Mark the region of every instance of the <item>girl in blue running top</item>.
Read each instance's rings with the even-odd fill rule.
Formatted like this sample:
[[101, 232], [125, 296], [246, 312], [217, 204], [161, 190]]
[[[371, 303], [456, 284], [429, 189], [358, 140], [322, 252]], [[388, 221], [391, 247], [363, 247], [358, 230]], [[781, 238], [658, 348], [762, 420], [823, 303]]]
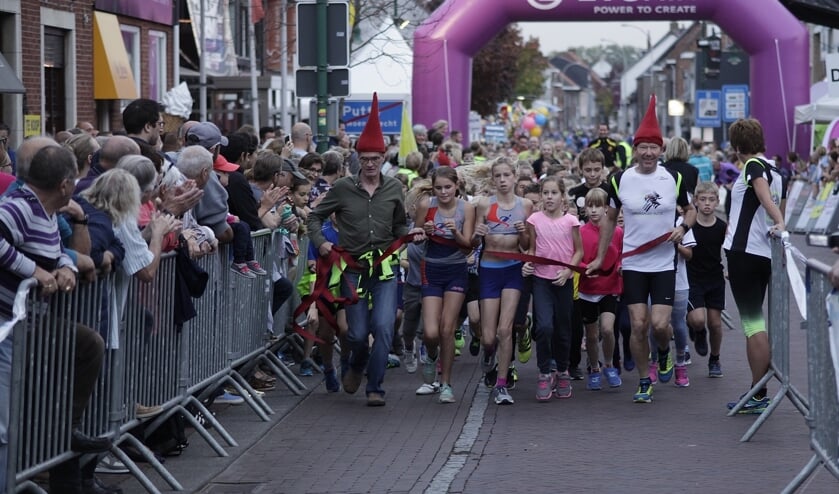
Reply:
[[441, 361], [441, 383], [439, 403], [451, 403], [455, 401], [451, 383], [451, 372], [454, 355], [454, 332], [460, 310], [465, 298], [468, 280], [466, 253], [471, 250], [475, 220], [475, 211], [473, 206], [464, 200], [457, 197], [458, 177], [454, 169], [447, 167], [440, 167], [432, 172], [433, 197], [425, 199], [418, 204], [414, 223], [422, 226], [428, 238], [424, 257], [421, 266], [423, 330], [423, 339], [426, 349], [426, 357], [422, 363], [422, 375], [426, 384], [432, 384], [436, 378], [437, 358]]
[[[511, 362], [513, 321], [523, 285], [520, 261], [504, 259], [494, 256], [491, 252], [520, 253], [529, 249], [530, 239], [524, 222], [533, 209], [531, 201], [514, 195], [515, 171], [511, 162], [506, 158], [499, 158], [492, 164], [491, 177], [497, 195], [481, 198], [476, 209], [475, 236], [484, 239], [483, 252], [479, 268], [483, 355], [481, 364], [485, 373], [497, 372], [494, 394], [496, 404], [512, 404], [513, 400], [507, 389], [507, 373]], [[497, 355], [497, 370], [494, 364]]]

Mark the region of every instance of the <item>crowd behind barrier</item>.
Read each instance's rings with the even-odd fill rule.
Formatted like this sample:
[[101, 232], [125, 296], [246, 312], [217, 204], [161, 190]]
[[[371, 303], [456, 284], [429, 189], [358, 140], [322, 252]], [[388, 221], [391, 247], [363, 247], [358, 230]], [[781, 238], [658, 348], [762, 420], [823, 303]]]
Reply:
[[[222, 384], [235, 388], [263, 421], [273, 412], [243, 378], [259, 362], [268, 364], [295, 394], [306, 388], [275, 355], [277, 350], [287, 345], [300, 350], [300, 342], [284, 336], [274, 323], [275, 338], [267, 330], [274, 281], [270, 275], [252, 280], [236, 276], [227, 268], [229, 250], [223, 245], [219, 252], [196, 261], [209, 277], [203, 296], [193, 300], [196, 316], [181, 326], [176, 324], [177, 264], [176, 254], [167, 255], [155, 280], [147, 285], [132, 278], [117, 345], [110, 338], [113, 316], [118, 310], [113, 275], [44, 300], [38, 295], [34, 279], [22, 283], [15, 308], [27, 314], [14, 328], [13, 388], [10, 427], [7, 491], [40, 490], [32, 478], [74, 455], [70, 448], [72, 390], [75, 326], [80, 323], [99, 330], [108, 345], [102, 373], [84, 419], [85, 434], [113, 438], [112, 453], [123, 462], [148, 492], [159, 492], [152, 482], [119, 445], [129, 444], [138, 450], [172, 489], [182, 490], [182, 486], [130, 431], [145, 420], [147, 434], [179, 412], [219, 456], [227, 456], [225, 449], [194, 417], [201, 413], [227, 445], [236, 446], [235, 441], [202, 402]], [[795, 492], [820, 464], [839, 479], [839, 397], [824, 302], [828, 294], [839, 302], [826, 276], [830, 268], [812, 259], [806, 261], [808, 288], [808, 400], [790, 382], [789, 338], [790, 318], [789, 277], [785, 269], [774, 269], [770, 286], [768, 323], [772, 356], [771, 369], [752, 392], [774, 378], [781, 384], [771, 406], [759, 416], [741, 440], [748, 441], [786, 396], [805, 417], [811, 432], [812, 459], [790, 483], [785, 492]], [[284, 242], [282, 234], [263, 231], [254, 234], [255, 255], [261, 264], [280, 268]], [[791, 260], [789, 238], [773, 240], [773, 266], [782, 267]], [[161, 413], [150, 419], [136, 418], [136, 405], [162, 407]], [[287, 308], [277, 318], [278, 322], [289, 313]]]
[[[93, 437], [110, 437], [113, 441], [111, 453], [121, 460], [148, 492], [160, 492], [120, 446], [131, 445], [175, 491], [183, 488], [132, 431], [144, 421], [143, 435], [149, 435], [175, 414], [180, 414], [220, 457], [228, 454], [195, 416], [201, 416], [230, 447], [238, 444], [203, 404], [221, 386], [233, 387], [261, 419], [267, 421], [273, 412], [244, 378], [260, 362], [269, 365], [290, 390], [298, 394], [307, 389], [274, 353], [291, 345], [299, 349], [299, 342], [285, 334], [285, 326], [274, 324], [273, 334], [267, 330], [274, 286], [272, 274], [254, 279], [242, 278], [227, 269], [230, 253], [227, 245], [222, 245], [218, 252], [195, 261], [208, 275], [206, 288], [201, 298], [191, 298], [178, 288], [180, 267], [175, 253], [164, 255], [157, 276], [150, 284], [131, 278], [124, 313], [117, 329], [113, 326], [121, 304], [116, 295], [116, 276], [112, 274], [70, 292], [56, 294], [45, 300], [39, 295], [35, 279], [23, 281], [17, 294], [16, 311], [25, 315], [13, 328], [14, 345], [9, 440], [6, 492], [42, 491], [32, 479], [76, 454], [70, 449], [75, 333], [76, 323], [98, 329], [106, 343], [105, 359], [96, 390], [85, 413], [82, 432]], [[265, 230], [252, 234], [257, 261], [265, 266], [275, 266], [277, 253], [284, 245], [283, 235]], [[178, 313], [191, 299], [196, 316], [183, 324], [177, 324]], [[161, 407], [152, 418], [137, 418], [138, 407]]]

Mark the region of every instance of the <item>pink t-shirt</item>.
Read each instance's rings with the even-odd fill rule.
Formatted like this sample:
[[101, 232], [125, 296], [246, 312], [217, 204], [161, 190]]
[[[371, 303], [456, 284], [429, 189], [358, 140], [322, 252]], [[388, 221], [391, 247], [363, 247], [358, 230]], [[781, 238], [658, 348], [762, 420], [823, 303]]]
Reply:
[[[572, 258], [574, 251], [574, 244], [572, 234], [573, 228], [581, 226], [578, 218], [569, 214], [556, 218], [550, 218], [540, 211], [531, 215], [526, 221], [534, 227], [536, 235], [535, 242], [535, 255], [549, 258], [568, 263]], [[534, 275], [548, 280], [556, 278], [557, 272], [564, 268], [557, 266], [536, 264]]]

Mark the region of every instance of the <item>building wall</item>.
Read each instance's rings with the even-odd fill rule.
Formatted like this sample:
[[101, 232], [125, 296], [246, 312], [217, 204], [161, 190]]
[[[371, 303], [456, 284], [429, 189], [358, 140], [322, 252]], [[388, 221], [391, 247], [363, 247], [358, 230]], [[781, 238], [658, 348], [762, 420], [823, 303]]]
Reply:
[[[173, 54], [173, 31], [171, 27], [140, 19], [119, 15], [117, 15], [120, 25], [132, 26], [140, 29], [140, 72], [139, 76], [140, 84], [139, 98], [148, 98], [150, 94], [150, 84], [148, 68], [150, 56], [150, 31], [166, 32], [166, 79], [165, 92], [174, 87], [173, 76], [174, 59]], [[121, 112], [124, 105], [115, 104], [109, 105], [110, 129], [115, 131], [122, 130]], [[138, 74], [134, 74], [135, 80], [138, 78]], [[122, 103], [127, 104], [129, 100]]]
[[[126, 101], [94, 101], [93, 74], [93, 25], [94, 1], [62, 0], [37, 1], [31, 0], [0, 0], [0, 12], [5, 16], [2, 48], [9, 62], [18, 72], [26, 90], [24, 98], [4, 94], [4, 114], [0, 118], [12, 127], [12, 146], [18, 146], [23, 136], [23, 114], [41, 115], [42, 131], [46, 132], [44, 110], [45, 100], [43, 55], [44, 27], [51, 26], [68, 31], [65, 41], [65, 111], [64, 128], [71, 128], [77, 121], [84, 120], [93, 122], [101, 128], [117, 130], [122, 128], [121, 110]], [[135, 26], [140, 29], [140, 97], [149, 95], [148, 65], [149, 61], [149, 31], [155, 30], [166, 34], [166, 91], [173, 86], [172, 72], [174, 68], [172, 27], [140, 19], [118, 15], [120, 24]], [[7, 26], [18, 26], [17, 33], [9, 34]], [[18, 19], [11, 22], [9, 16], [13, 16]]]

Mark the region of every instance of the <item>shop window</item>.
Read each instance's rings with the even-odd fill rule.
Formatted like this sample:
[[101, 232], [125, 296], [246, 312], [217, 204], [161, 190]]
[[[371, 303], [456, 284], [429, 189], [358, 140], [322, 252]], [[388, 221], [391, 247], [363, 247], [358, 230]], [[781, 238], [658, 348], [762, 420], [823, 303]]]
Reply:
[[167, 90], [167, 39], [165, 33], [158, 31], [149, 31], [149, 38], [148, 76], [149, 86], [149, 93], [148, 97], [153, 100], [160, 101]]
[[51, 27], [45, 25], [43, 36], [44, 64], [44, 90], [45, 94], [44, 107], [45, 111], [44, 120], [44, 131], [54, 134], [66, 128], [67, 103], [65, 77], [66, 53], [66, 41], [67, 31]]
[[137, 94], [142, 98], [142, 86], [141, 88], [142, 74], [140, 68], [140, 55], [141, 51], [140, 42], [140, 28], [135, 26], [125, 25], [120, 25], [121, 32], [133, 74], [137, 90]]

